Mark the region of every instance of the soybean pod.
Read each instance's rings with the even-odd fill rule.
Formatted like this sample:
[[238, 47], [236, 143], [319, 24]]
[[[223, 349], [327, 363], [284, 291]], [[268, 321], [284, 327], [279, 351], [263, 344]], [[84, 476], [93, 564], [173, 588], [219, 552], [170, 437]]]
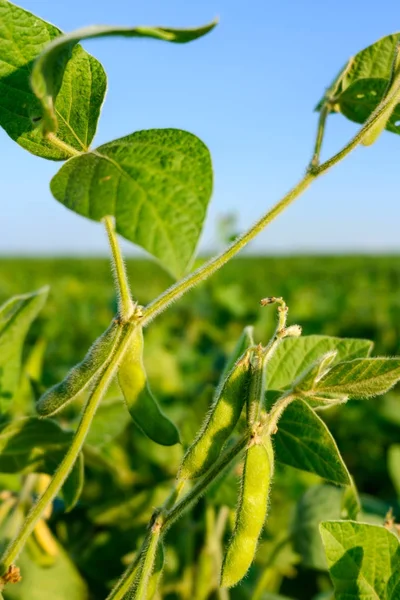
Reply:
[[139, 325], [134, 332], [129, 346], [118, 371], [118, 381], [131, 417], [144, 434], [157, 443], [167, 446], [173, 445], [180, 442], [179, 433], [176, 427], [164, 414], [161, 410], [149, 387], [143, 360], [143, 334], [142, 329]]
[[45, 417], [51, 416], [62, 410], [65, 406], [71, 402], [92, 383], [94, 382], [101, 369], [111, 356], [122, 331], [123, 327], [118, 321], [113, 321], [108, 328], [94, 343], [89, 350], [84, 358], [79, 364], [72, 368], [62, 382], [52, 387], [41, 396], [36, 405], [36, 409], [39, 415]]
[[252, 445], [246, 452], [240, 497], [236, 515], [236, 519], [234, 531], [226, 552], [222, 568], [221, 583], [222, 587], [231, 587], [240, 582], [247, 572], [254, 558], [259, 537], [266, 518], [270, 485], [273, 472], [273, 450], [270, 438]]
[[217, 391], [216, 398], [199, 434], [184, 456], [178, 475], [179, 479], [185, 479], [198, 477], [208, 470], [218, 457], [225, 443], [235, 427], [247, 398], [251, 373], [250, 359], [249, 355], [252, 351], [246, 351], [233, 367], [222, 385]]

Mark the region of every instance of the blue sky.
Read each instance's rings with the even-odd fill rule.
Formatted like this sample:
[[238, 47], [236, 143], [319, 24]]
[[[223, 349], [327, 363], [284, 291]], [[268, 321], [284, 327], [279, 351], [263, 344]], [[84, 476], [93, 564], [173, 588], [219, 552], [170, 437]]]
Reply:
[[[310, 156], [317, 118], [313, 108], [326, 87], [349, 56], [382, 36], [400, 29], [400, 10], [392, 0], [380, 0], [378, 11], [373, 0], [340, 0], [322, 5], [314, 0], [247, 0], [147, 0], [143, 2], [128, 0], [20, 0], [20, 5], [67, 31], [93, 23], [129, 25], [152, 24], [171, 26], [197, 26], [219, 16], [220, 24], [211, 34], [189, 45], [175, 46], [153, 41], [118, 39], [91, 40], [83, 45], [104, 64], [109, 78], [109, 88], [95, 143], [99, 144], [141, 129], [156, 127], [178, 127], [196, 133], [211, 149], [215, 172], [215, 187], [201, 246], [207, 249], [215, 240], [215, 225], [218, 216], [231, 212], [238, 213], [240, 230], [246, 228], [301, 177]], [[400, 138], [385, 132], [374, 147], [359, 149], [322, 178], [264, 232], [250, 248], [254, 251], [279, 252], [390, 252], [399, 250], [399, 218], [398, 185]], [[61, 164], [34, 157], [19, 147], [0, 130], [2, 165], [1, 187], [3, 218], [0, 254], [46, 254], [107, 253], [107, 247], [102, 226], [72, 213], [52, 199], [47, 183]], [[337, 150], [355, 132], [356, 126], [335, 114], [328, 124], [325, 157]]]

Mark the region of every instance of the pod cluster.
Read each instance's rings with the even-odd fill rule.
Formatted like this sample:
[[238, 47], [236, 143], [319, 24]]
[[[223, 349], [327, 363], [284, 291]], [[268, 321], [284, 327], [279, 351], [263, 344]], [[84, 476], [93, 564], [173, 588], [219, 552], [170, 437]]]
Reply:
[[[173, 445], [180, 442], [179, 433], [176, 427], [163, 413], [149, 386], [143, 360], [143, 335], [141, 326], [137, 326], [131, 335], [129, 346], [118, 368], [118, 381], [125, 400], [126, 405], [136, 425], [152, 440], [162, 445]], [[103, 370], [111, 360], [127, 325], [121, 323], [117, 320], [113, 320], [110, 326], [96, 341], [79, 364], [72, 368], [62, 382], [49, 389], [37, 402], [36, 409], [40, 416], [46, 417], [54, 415], [75, 399], [82, 393], [94, 385]]]
[[216, 393], [215, 399], [198, 435], [184, 456], [178, 475], [180, 480], [193, 479], [205, 474], [217, 460], [228, 440], [234, 430], [245, 407], [248, 430], [252, 432], [245, 453], [240, 493], [233, 534], [226, 551], [221, 574], [221, 585], [227, 587], [235, 586], [244, 576], [252, 563], [267, 513], [269, 491], [274, 468], [274, 460], [271, 438], [262, 434], [262, 420], [264, 400], [265, 370], [272, 349], [254, 345], [251, 333], [247, 328], [243, 334], [228, 364], [230, 368], [224, 371], [225, 376]]

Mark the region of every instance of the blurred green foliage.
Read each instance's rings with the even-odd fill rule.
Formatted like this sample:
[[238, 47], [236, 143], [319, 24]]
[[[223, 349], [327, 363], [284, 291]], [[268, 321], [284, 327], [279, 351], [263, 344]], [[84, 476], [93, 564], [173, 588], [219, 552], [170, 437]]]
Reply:
[[[150, 383], [165, 411], [179, 425], [184, 446], [191, 441], [203, 419], [225, 361], [245, 325], [255, 324], [255, 340], [266, 342], [274, 329], [274, 312], [259, 307], [259, 300], [267, 295], [283, 296], [290, 308], [289, 323], [301, 323], [304, 333], [368, 338], [375, 342], [374, 355], [399, 353], [400, 330], [400, 260], [396, 257], [304, 257], [284, 258], [243, 258], [234, 260], [210, 280], [188, 294], [150, 325], [145, 334], [145, 361]], [[166, 568], [158, 598], [169, 600], [203, 599], [264, 600], [283, 597], [301, 600], [333, 597], [317, 528], [319, 521], [340, 516], [341, 493], [313, 475], [278, 465], [268, 521], [254, 564], [243, 583], [226, 594], [216, 590], [222, 549], [231, 531], [238, 489], [239, 465], [210, 490], [206, 497], [168, 533], [166, 544]], [[86, 479], [82, 496], [75, 510], [65, 515], [61, 501], [56, 504], [49, 526], [81, 574], [80, 598], [103, 599], [141, 542], [152, 510], [165, 499], [178, 469], [182, 447], [161, 448], [144, 437], [131, 422], [123, 406], [117, 386], [112, 386], [95, 420], [85, 453]], [[48, 387], [62, 379], [68, 369], [82, 359], [94, 339], [106, 329], [117, 307], [107, 259], [3, 259], [0, 277], [0, 303], [14, 295], [37, 289], [45, 284], [51, 284], [50, 298], [28, 335], [24, 358], [25, 370], [35, 381], [34, 388]], [[390, 506], [400, 516], [398, 474], [400, 467], [400, 455], [394, 446], [400, 439], [400, 393], [394, 390], [381, 399], [349, 403], [321, 413], [329, 426], [362, 495], [363, 520], [382, 524]], [[143, 260], [128, 260], [127, 265], [134, 297], [144, 305], [173, 282], [156, 264]], [[14, 414], [34, 414], [34, 392], [24, 380]], [[73, 427], [79, 413], [79, 402], [61, 413], [60, 422]], [[20, 476], [0, 475], [0, 489], [19, 489]], [[28, 600], [27, 587], [17, 584], [5, 599]], [[37, 586], [41, 572], [36, 565], [32, 579]], [[28, 547], [24, 554], [24, 565], [33, 560]]]

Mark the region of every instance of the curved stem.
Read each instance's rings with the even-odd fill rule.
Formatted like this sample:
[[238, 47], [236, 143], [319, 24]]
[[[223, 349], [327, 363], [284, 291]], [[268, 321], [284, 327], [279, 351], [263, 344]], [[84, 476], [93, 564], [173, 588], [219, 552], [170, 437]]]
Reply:
[[[163, 513], [160, 530], [160, 536], [164, 534], [169, 527], [185, 512], [195, 504], [206, 491], [210, 484], [216, 480], [223, 472], [228, 465], [242, 452], [249, 442], [250, 432], [241, 438], [235, 445], [228, 449], [193, 488], [179, 501], [171, 508]], [[136, 571], [145, 552], [150, 539], [148, 534], [142, 546], [141, 550], [134, 560], [129, 566], [106, 600], [122, 600], [129, 591], [134, 582]]]
[[291, 190], [270, 210], [245, 233], [236, 239], [234, 243], [225, 251], [202, 266], [182, 280], [173, 285], [145, 308], [143, 314], [142, 324], [146, 325], [165, 309], [169, 304], [182, 296], [193, 287], [214, 273], [232, 258], [252, 240], [277, 216], [299, 196], [305, 191], [316, 176], [309, 172], [303, 178], [295, 187]]
[[400, 92], [400, 81], [387, 96], [383, 99], [364, 124], [349, 142], [337, 153], [332, 157], [317, 167], [311, 168], [310, 170], [316, 177], [320, 175], [342, 160], [346, 156], [358, 145], [362, 142], [363, 138], [368, 134], [381, 119], [382, 115], [386, 113], [393, 103], [394, 100], [397, 99]]
[[312, 160], [306, 174], [300, 182], [293, 188], [245, 233], [237, 238], [225, 251], [202, 266], [182, 280], [173, 285], [147, 306], [143, 314], [143, 327], [165, 310], [170, 303], [178, 299], [193, 287], [207, 278], [214, 273], [231, 259], [262, 231], [273, 220], [308, 188], [312, 181], [331, 168], [351, 152], [355, 147], [361, 143], [365, 135], [372, 130], [383, 114], [400, 92], [400, 83], [388, 96], [384, 98], [366, 122], [351, 140], [337, 154], [318, 166], [314, 164], [318, 159], [322, 143], [325, 124], [327, 115], [324, 110], [320, 118], [314, 152], [315, 161]]
[[265, 427], [262, 435], [270, 436], [274, 434], [276, 430], [278, 422], [286, 408], [295, 400], [296, 400], [296, 396], [290, 393], [290, 391], [280, 397], [269, 412]]
[[125, 265], [115, 231], [113, 216], [107, 216], [103, 218], [106, 229], [112, 254], [112, 260], [115, 283], [118, 295], [118, 303], [119, 315], [124, 322], [132, 316], [134, 309], [134, 304], [131, 295]]
[[144, 541], [140, 550], [135, 558], [125, 571], [120, 579], [111, 591], [105, 600], [123, 600], [126, 594], [128, 593], [136, 574], [136, 571], [140, 561], [141, 555], [146, 545], [147, 536]]
[[18, 534], [6, 549], [0, 561], [0, 568], [3, 573], [13, 564], [49, 503], [53, 501], [72, 469], [82, 448], [98, 406], [114, 375], [119, 362], [127, 347], [134, 325], [130, 324], [124, 328], [113, 357], [104, 369], [95, 388], [90, 395], [82, 414], [81, 420], [75, 433], [72, 443], [54, 475], [46, 490], [28, 514]]
[[162, 529], [163, 533], [187, 510], [200, 499], [200, 498], [206, 491], [210, 484], [216, 480], [222, 474], [225, 469], [245, 448], [249, 441], [250, 434], [247, 433], [222, 455], [209, 470], [177, 504], [164, 514]]
[[153, 569], [158, 546], [161, 534], [160, 524], [156, 523], [151, 528], [146, 539], [145, 545], [142, 551], [137, 573], [133, 586], [126, 596], [126, 600], [142, 600], [147, 598], [148, 585]]
[[321, 150], [325, 131], [326, 122], [328, 117], [331, 110], [331, 105], [326, 101], [321, 108], [319, 118], [317, 129], [317, 134], [312, 158], [310, 164], [310, 168], [319, 166], [320, 154]]

